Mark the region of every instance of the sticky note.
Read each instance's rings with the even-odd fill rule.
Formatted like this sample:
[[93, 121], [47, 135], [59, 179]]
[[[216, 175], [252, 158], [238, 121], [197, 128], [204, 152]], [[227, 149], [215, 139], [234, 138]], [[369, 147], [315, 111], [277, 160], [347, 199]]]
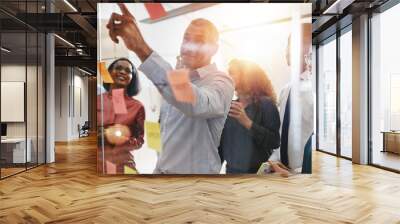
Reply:
[[120, 88], [121, 89], [113, 89], [112, 92], [112, 98], [114, 110], [115, 114], [127, 114], [127, 110], [124, 97], [124, 89]]
[[116, 166], [115, 164], [108, 161], [106, 161], [106, 173], [109, 174], [116, 174]]
[[195, 100], [195, 98], [192, 87], [191, 86], [189, 78], [189, 71], [186, 69], [176, 69], [178, 70], [173, 70], [169, 72], [168, 72], [167, 76], [169, 83], [171, 87], [176, 100], [182, 102], [190, 103], [194, 104]]
[[144, 3], [144, 5], [149, 15], [151, 20], [155, 20], [160, 18], [166, 16], [167, 14], [161, 3]]
[[267, 162], [263, 163], [262, 163], [257, 172], [258, 176], [259, 175], [267, 174], [272, 172], [270, 164]]
[[127, 166], [124, 166], [124, 174], [138, 174], [137, 171]]
[[161, 150], [161, 141], [160, 124], [157, 122], [155, 122], [145, 121], [145, 126], [146, 138], [148, 147], [153, 149], [160, 153]]
[[106, 67], [105, 62], [98, 62], [98, 70], [100, 73], [102, 77], [104, 83], [113, 83], [113, 80], [111, 76]]

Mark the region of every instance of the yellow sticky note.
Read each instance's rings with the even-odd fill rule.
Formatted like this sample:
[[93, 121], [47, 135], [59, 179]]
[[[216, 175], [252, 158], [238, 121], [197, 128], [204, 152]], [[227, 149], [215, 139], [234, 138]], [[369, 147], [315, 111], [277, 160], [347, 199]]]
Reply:
[[186, 69], [176, 69], [178, 70], [173, 70], [169, 72], [168, 71], [167, 77], [173, 93], [177, 101], [183, 102], [190, 103], [194, 104], [195, 100], [195, 98], [192, 87], [190, 84], [189, 73], [190, 72]]
[[137, 171], [127, 166], [124, 166], [124, 174], [138, 174]]
[[106, 67], [105, 62], [98, 62], [98, 70], [100, 73], [102, 77], [104, 83], [113, 83], [113, 80], [111, 76]]
[[155, 122], [145, 121], [145, 125], [146, 137], [148, 147], [153, 149], [160, 153], [161, 150], [161, 141], [160, 124], [157, 122]]

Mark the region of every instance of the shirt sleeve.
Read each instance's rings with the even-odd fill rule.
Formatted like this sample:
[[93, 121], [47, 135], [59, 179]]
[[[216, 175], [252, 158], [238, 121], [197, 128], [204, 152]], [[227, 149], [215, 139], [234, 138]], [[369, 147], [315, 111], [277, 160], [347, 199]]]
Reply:
[[234, 89], [232, 80], [229, 77], [221, 75], [215, 75], [212, 82], [207, 85], [200, 87], [190, 84], [195, 96], [195, 104], [177, 101], [168, 82], [167, 75], [168, 71], [172, 70], [171, 65], [162, 58], [154, 51], [139, 67], [139, 70], [143, 72], [153, 83], [158, 89], [160, 93], [167, 102], [172, 105], [187, 116], [195, 117], [210, 118], [224, 116], [227, 109], [230, 105], [230, 102], [232, 98]]
[[269, 157], [268, 161], [280, 161], [280, 148], [273, 150], [273, 152], [271, 156]]
[[279, 113], [276, 106], [270, 101], [264, 101], [261, 106], [261, 122], [259, 123], [253, 122], [252, 127], [251, 125], [250, 132], [254, 141], [261, 149], [266, 150], [269, 155], [271, 155], [274, 149], [278, 148], [280, 145], [280, 136], [279, 132], [280, 124], [280, 120]]

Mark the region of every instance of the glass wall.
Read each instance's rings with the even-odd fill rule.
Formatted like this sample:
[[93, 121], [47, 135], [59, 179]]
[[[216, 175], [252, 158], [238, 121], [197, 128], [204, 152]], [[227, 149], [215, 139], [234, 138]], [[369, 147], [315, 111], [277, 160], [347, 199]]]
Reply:
[[3, 47], [1, 59], [1, 107], [0, 105], [1, 115], [2, 137], [1, 141], [2, 177], [11, 175], [25, 170], [26, 161], [30, 162], [31, 150], [26, 151], [27, 144], [26, 143], [26, 116], [25, 118], [26, 80], [27, 69], [26, 62], [26, 33], [2, 33], [1, 38], [1, 46]]
[[38, 33], [38, 41], [37, 45], [38, 49], [37, 73], [37, 160], [38, 164], [44, 164], [46, 161], [45, 127], [46, 121], [45, 103], [46, 95], [45, 97], [46, 91], [46, 83], [45, 85], [46, 80], [45, 76], [46, 54], [46, 47], [45, 49], [46, 42], [46, 38], [44, 33]]
[[341, 33], [340, 40], [340, 140], [340, 154], [345, 157], [352, 158], [352, 37], [351, 26]]
[[332, 37], [324, 43], [320, 44], [318, 50], [318, 109], [318, 138], [319, 142], [318, 149], [324, 151], [331, 153], [336, 153], [336, 75], [336, 37]]
[[44, 72], [45, 56], [45, 35], [22, 21], [27, 13], [35, 13], [43, 11], [44, 1], [1, 1], [0, 6], [0, 39], [1, 55], [0, 59], [1, 103], [0, 109], [1, 113], [0, 175], [1, 179], [37, 166], [45, 162], [45, 76]]
[[319, 142], [318, 147], [319, 150], [337, 155], [349, 159], [352, 157], [352, 26], [350, 25], [339, 31], [338, 35], [334, 35], [320, 43], [318, 49], [318, 106], [317, 110], [318, 118], [318, 138]]
[[400, 66], [398, 54], [400, 51], [400, 34], [396, 28], [400, 19], [400, 3], [393, 7], [379, 14], [374, 15], [371, 20], [371, 38], [372, 42], [371, 57], [372, 61], [371, 65], [372, 69], [371, 76], [371, 105], [370, 118], [371, 122], [370, 129], [370, 134], [372, 142], [371, 159], [372, 164], [400, 171], [400, 102], [399, 98], [400, 94]]
[[29, 56], [27, 61], [26, 90], [27, 94], [26, 99], [27, 108], [26, 106], [27, 122], [27, 140], [29, 144], [27, 150], [30, 146], [31, 156], [30, 154], [31, 160], [27, 163], [28, 168], [36, 165], [37, 163], [37, 115], [38, 117], [37, 108], [37, 94], [38, 68], [37, 64], [38, 58], [37, 52], [38, 50], [37, 46], [38, 38], [38, 34], [30, 31], [27, 35], [27, 48]]

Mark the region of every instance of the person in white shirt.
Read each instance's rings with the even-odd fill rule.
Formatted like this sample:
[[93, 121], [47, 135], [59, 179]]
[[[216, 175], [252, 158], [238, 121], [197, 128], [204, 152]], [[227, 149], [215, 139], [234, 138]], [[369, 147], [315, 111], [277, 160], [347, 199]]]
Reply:
[[[270, 170], [283, 173], [284, 176], [287, 176], [289, 170], [293, 172], [311, 173], [311, 140], [314, 129], [314, 112], [313, 108], [314, 100], [312, 89], [311, 76], [311, 56], [312, 50], [311, 39], [311, 23], [304, 23], [301, 27], [300, 68], [300, 75], [293, 74], [290, 81], [286, 87], [281, 90], [278, 102], [280, 111], [281, 125], [281, 145], [279, 149], [275, 150], [269, 159], [271, 165]], [[291, 36], [289, 36], [286, 54], [286, 59], [289, 66], [292, 66], [291, 59]]]

